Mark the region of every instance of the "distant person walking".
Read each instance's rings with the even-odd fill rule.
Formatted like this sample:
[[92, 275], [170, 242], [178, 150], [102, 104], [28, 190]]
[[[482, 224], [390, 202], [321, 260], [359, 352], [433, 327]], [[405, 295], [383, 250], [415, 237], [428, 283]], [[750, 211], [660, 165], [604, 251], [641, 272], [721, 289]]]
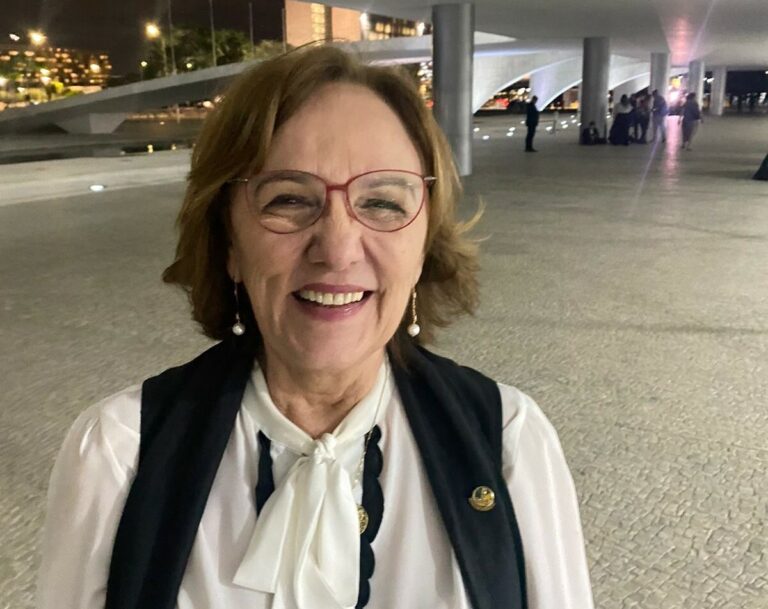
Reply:
[[639, 126], [640, 132], [639, 136], [636, 135], [636, 141], [643, 144], [647, 143], [647, 134], [650, 120], [651, 104], [650, 97], [646, 92], [637, 97], [636, 115], [637, 125]]
[[690, 93], [686, 96], [686, 100], [682, 108], [682, 114], [679, 122], [682, 126], [682, 147], [687, 150], [691, 150], [691, 143], [697, 129], [698, 125], [702, 120], [701, 112], [695, 93]]
[[631, 110], [629, 114], [629, 126], [631, 134], [631, 141], [637, 141], [639, 137], [638, 97], [633, 93], [629, 98], [629, 103], [631, 107]]
[[619, 103], [614, 105], [614, 117], [609, 136], [610, 143], [616, 145], [629, 145], [630, 115], [633, 109], [626, 94], [621, 96]]
[[537, 96], [534, 95], [526, 107], [526, 122], [527, 132], [525, 146], [525, 152], [537, 152], [533, 147], [533, 141], [539, 121], [539, 110], [535, 107], [538, 100]]
[[652, 94], [652, 107], [651, 112], [653, 124], [653, 141], [657, 141], [659, 133], [661, 132], [662, 142], [666, 142], [666, 118], [668, 114], [668, 107], [665, 98], [655, 89]]

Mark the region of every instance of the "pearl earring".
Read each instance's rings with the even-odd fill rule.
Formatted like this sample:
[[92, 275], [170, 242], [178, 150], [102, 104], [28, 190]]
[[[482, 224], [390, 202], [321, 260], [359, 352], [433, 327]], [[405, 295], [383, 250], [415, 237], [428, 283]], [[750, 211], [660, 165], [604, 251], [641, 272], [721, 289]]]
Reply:
[[236, 320], [235, 324], [231, 328], [232, 333], [237, 336], [242, 336], [245, 332], [246, 328], [244, 324], [241, 322], [239, 312], [239, 300], [237, 284], [235, 281], [234, 286], [234, 292], [236, 304], [236, 308], [235, 315]]
[[407, 329], [407, 333], [414, 339], [420, 333], [421, 329], [418, 323], [418, 319], [416, 309], [416, 299], [417, 297], [415, 287], [412, 293], [411, 307], [412, 323], [408, 325]]

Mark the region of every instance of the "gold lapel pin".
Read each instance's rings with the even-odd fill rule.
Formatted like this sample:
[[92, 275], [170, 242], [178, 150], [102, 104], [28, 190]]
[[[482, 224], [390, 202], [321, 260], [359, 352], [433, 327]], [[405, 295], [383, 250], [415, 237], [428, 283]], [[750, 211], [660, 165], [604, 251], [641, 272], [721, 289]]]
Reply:
[[359, 532], [361, 536], [367, 529], [369, 522], [369, 516], [366, 510], [362, 505], [358, 505], [357, 508], [359, 527]]
[[495, 494], [493, 490], [486, 486], [478, 486], [473, 490], [472, 494], [468, 500], [470, 504], [475, 510], [483, 512], [489, 511], [495, 507]]

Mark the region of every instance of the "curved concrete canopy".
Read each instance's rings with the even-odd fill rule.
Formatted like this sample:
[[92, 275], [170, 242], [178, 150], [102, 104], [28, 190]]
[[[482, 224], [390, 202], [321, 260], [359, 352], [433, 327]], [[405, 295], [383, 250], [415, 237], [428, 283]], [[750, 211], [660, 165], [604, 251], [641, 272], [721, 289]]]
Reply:
[[[543, 108], [564, 92], [580, 83], [582, 78], [582, 56], [567, 52], [558, 53], [536, 53], [507, 57], [478, 57], [475, 61], [473, 92], [473, 111], [478, 110], [493, 94], [530, 74], [531, 78], [531, 93], [539, 98], [538, 107]], [[631, 79], [640, 78], [649, 74], [649, 62], [641, 62], [631, 58], [612, 55], [609, 77], [609, 89]]]
[[547, 66], [569, 61], [574, 54], [566, 52], [554, 53], [539, 52], [520, 55], [476, 57], [473, 71], [472, 112], [477, 111], [486, 101], [498, 91]]
[[650, 82], [650, 71], [646, 73], [630, 79], [622, 83], [616, 84], [613, 88], [613, 99], [616, 100], [620, 99], [622, 95], [630, 96], [648, 87]]

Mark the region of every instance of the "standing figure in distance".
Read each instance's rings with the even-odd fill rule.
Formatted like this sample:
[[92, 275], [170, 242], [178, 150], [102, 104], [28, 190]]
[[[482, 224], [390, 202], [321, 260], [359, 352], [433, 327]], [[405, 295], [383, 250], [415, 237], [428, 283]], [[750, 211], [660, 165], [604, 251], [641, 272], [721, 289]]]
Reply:
[[537, 152], [533, 147], [533, 141], [539, 121], [539, 110], [535, 107], [538, 100], [538, 96], [533, 96], [531, 100], [526, 107], [526, 123], [527, 131], [525, 147], [525, 152]]
[[647, 135], [650, 118], [650, 112], [651, 106], [650, 97], [645, 92], [637, 97], [637, 105], [636, 109], [637, 119], [636, 119], [640, 129], [639, 137], [636, 137], [636, 141], [643, 144], [647, 143]]
[[666, 142], [666, 117], [668, 113], [668, 107], [665, 98], [655, 89], [652, 94], [652, 116], [654, 133], [653, 131], [653, 141], [657, 141], [659, 132], [661, 133], [663, 143]]
[[630, 139], [630, 115], [633, 110], [627, 95], [622, 95], [618, 104], [614, 105], [614, 117], [609, 136], [610, 144], [619, 145], [629, 145]]
[[691, 150], [691, 143], [698, 127], [698, 123], [702, 120], [700, 108], [696, 98], [695, 93], [689, 93], [686, 97], [686, 101], [683, 106], [680, 121], [679, 121], [682, 126], [682, 147], [687, 150]]
[[629, 102], [631, 109], [628, 117], [629, 119], [630, 140], [634, 142], [638, 141], [639, 137], [638, 95], [632, 94], [629, 98]]

